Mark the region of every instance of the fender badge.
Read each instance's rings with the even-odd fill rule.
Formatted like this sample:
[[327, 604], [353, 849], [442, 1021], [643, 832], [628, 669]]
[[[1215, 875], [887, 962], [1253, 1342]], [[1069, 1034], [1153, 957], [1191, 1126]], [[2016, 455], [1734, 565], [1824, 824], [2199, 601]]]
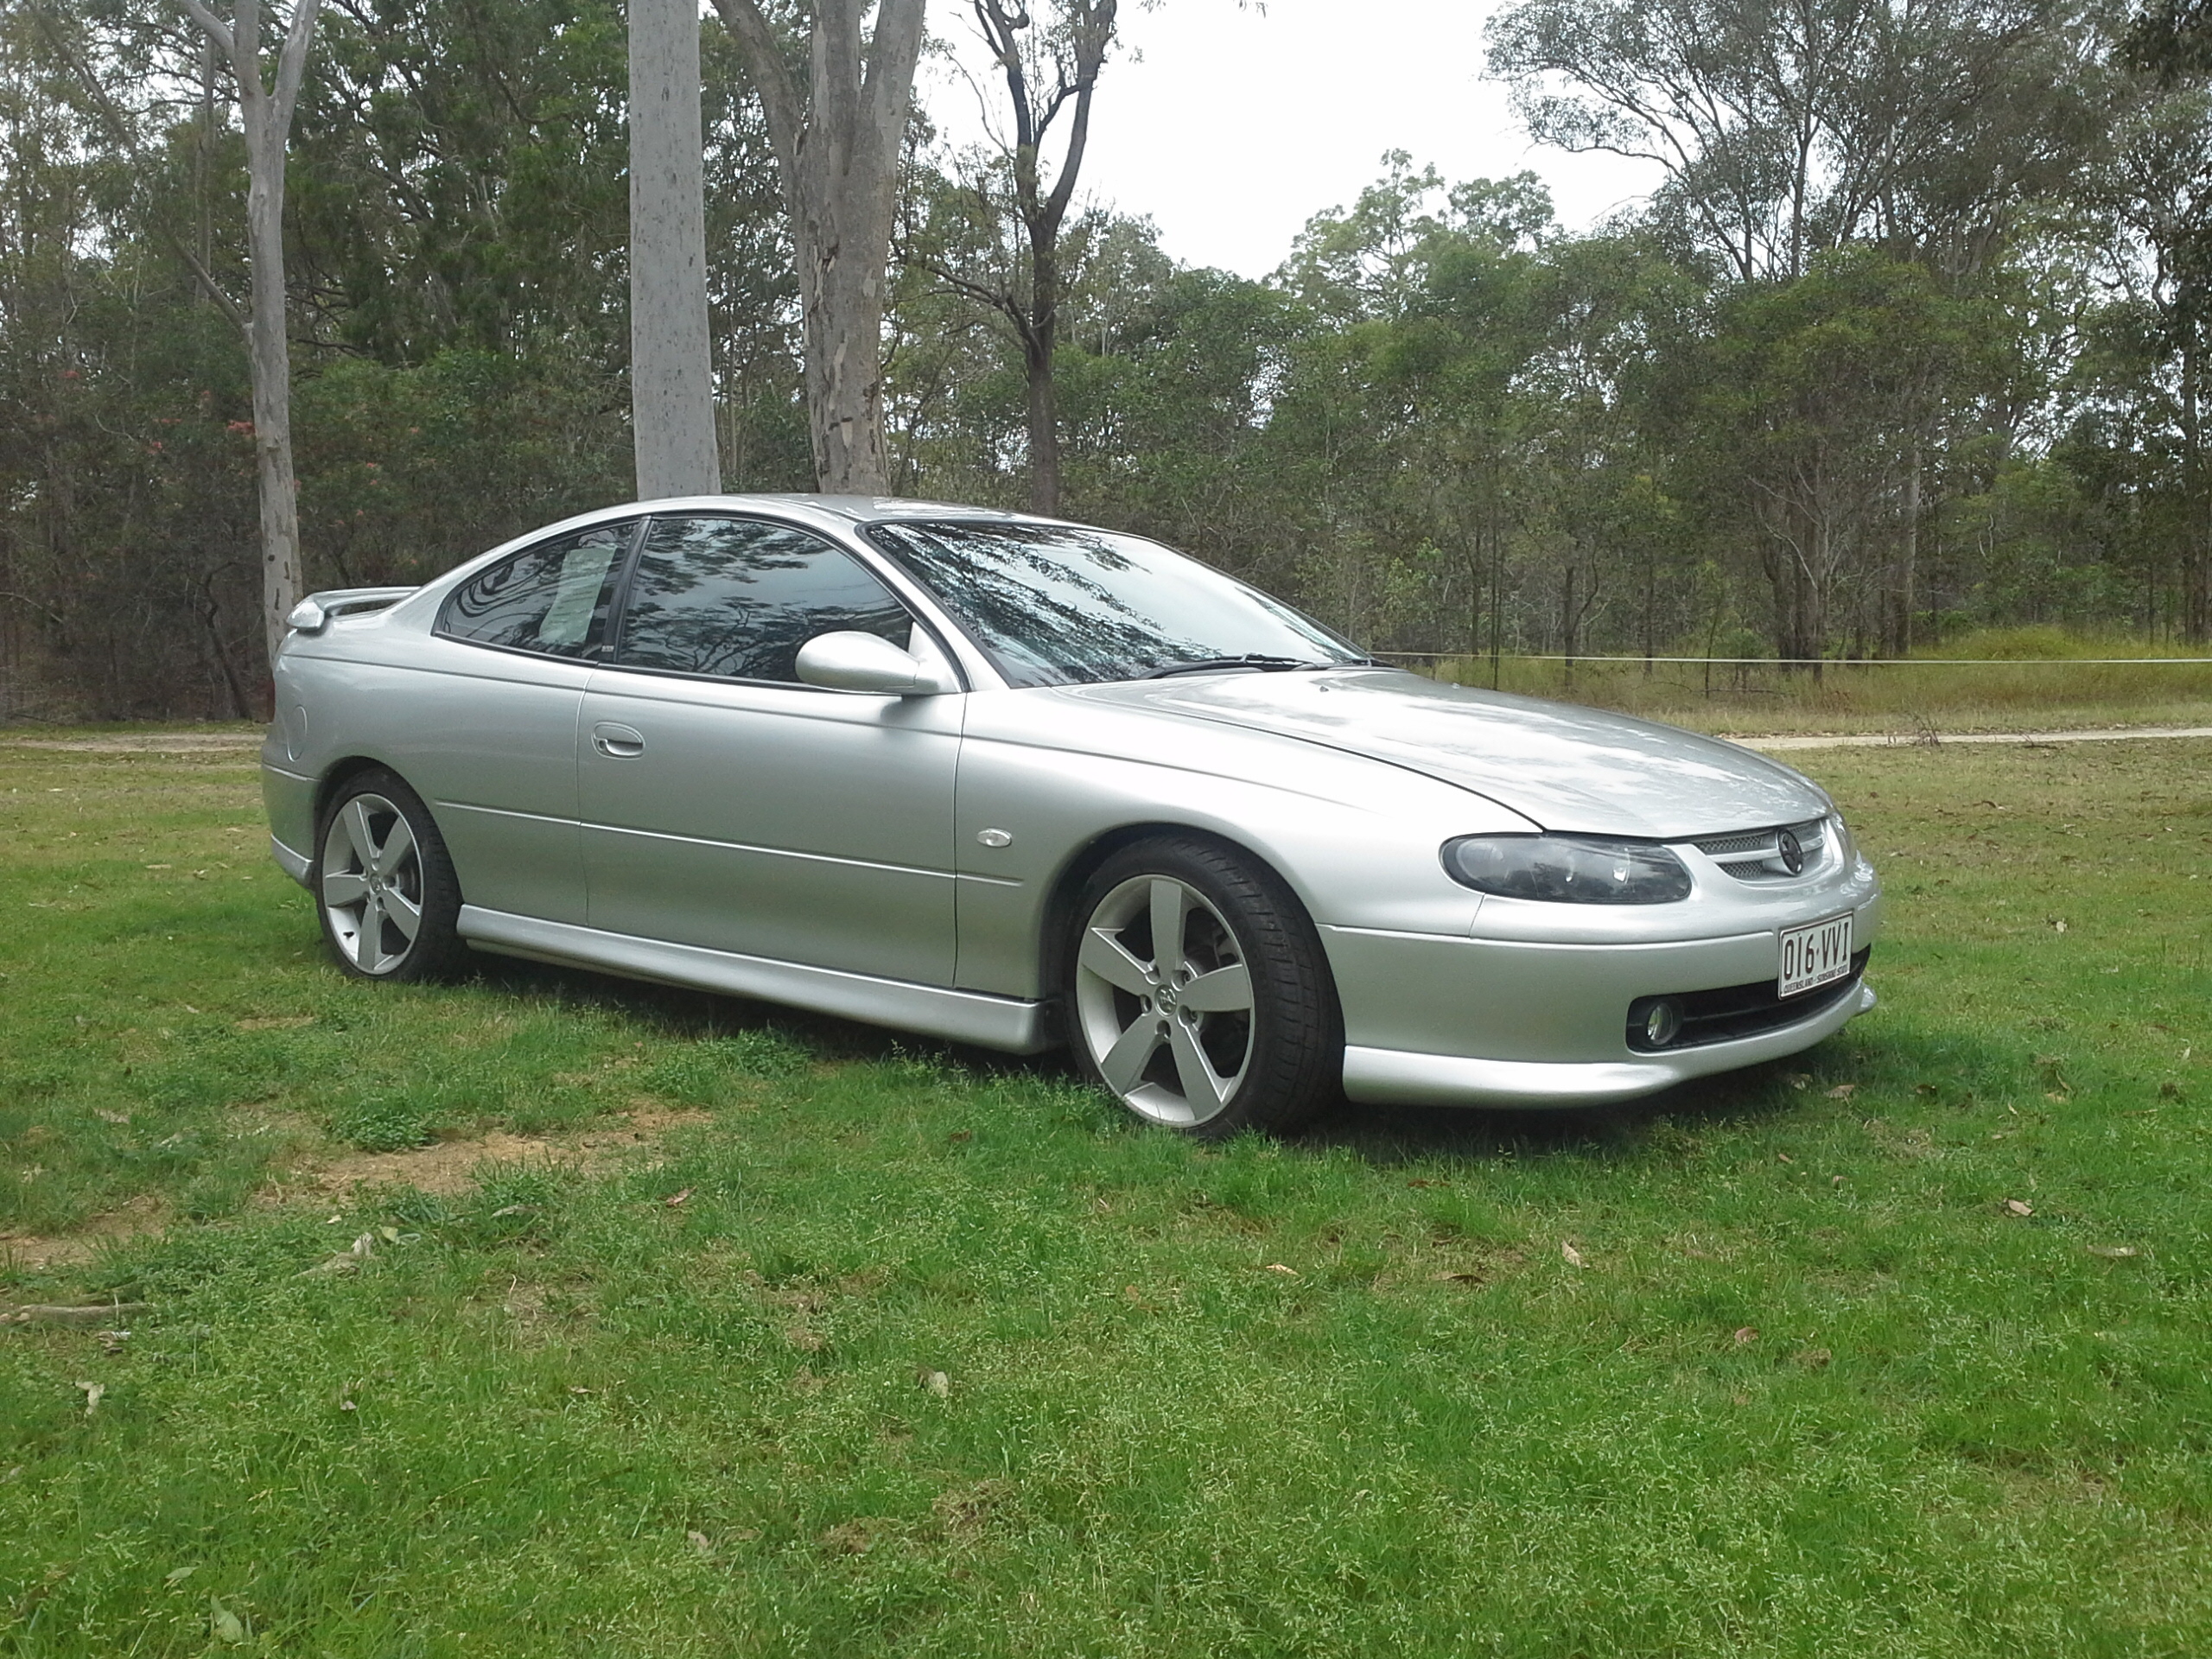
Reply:
[[992, 849], [1002, 849], [1010, 845], [1013, 840], [1011, 833], [1003, 830], [995, 828], [986, 828], [978, 832], [976, 839], [982, 845]]

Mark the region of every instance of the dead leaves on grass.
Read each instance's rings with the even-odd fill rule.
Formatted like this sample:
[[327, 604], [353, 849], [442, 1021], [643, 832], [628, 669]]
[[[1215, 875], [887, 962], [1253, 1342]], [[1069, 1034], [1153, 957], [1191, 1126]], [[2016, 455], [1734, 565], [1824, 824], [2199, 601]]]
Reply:
[[215, 1640], [226, 1645], [244, 1645], [250, 1638], [250, 1631], [245, 1621], [224, 1605], [221, 1600], [210, 1597], [210, 1623], [211, 1633]]
[[334, 1254], [321, 1262], [301, 1271], [296, 1277], [335, 1276], [357, 1272], [364, 1262], [374, 1254], [375, 1235], [365, 1232], [356, 1237], [347, 1250]]

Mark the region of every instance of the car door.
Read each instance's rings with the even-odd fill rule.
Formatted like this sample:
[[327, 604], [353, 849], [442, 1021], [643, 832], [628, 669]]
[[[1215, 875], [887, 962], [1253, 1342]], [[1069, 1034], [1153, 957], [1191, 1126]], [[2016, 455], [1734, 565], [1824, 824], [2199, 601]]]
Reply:
[[494, 563], [456, 588], [441, 611], [420, 679], [433, 689], [409, 703], [404, 742], [408, 779], [430, 805], [468, 903], [480, 908], [577, 924], [585, 920], [585, 887], [576, 805], [577, 721], [594, 659], [602, 649], [617, 579], [640, 521], [629, 518], [550, 538]]
[[951, 984], [954, 957], [953, 790], [963, 699], [959, 694], [908, 697], [831, 690], [801, 683], [794, 663], [799, 645], [820, 632], [855, 628], [935, 652], [925, 630], [857, 556], [808, 531], [761, 519], [702, 514], [652, 519], [629, 579], [612, 664], [594, 672], [584, 699], [579, 766], [590, 925], [613, 932], [931, 984]]

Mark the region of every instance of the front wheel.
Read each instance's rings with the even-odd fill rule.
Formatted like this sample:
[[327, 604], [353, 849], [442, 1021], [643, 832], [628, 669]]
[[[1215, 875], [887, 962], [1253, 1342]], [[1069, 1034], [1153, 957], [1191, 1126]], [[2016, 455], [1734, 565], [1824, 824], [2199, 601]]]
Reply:
[[1090, 879], [1078, 898], [1064, 988], [1072, 1046], [1082, 1069], [1141, 1118], [1205, 1138], [1222, 1138], [1248, 1128], [1270, 1133], [1292, 1128], [1332, 1101], [1340, 1087], [1343, 1044], [1338, 1004], [1317, 935], [1301, 905], [1274, 873], [1240, 852], [1198, 836], [1152, 837], [1116, 852]]
[[311, 883], [322, 926], [344, 971], [361, 977], [407, 982], [432, 978], [451, 968], [464, 949], [455, 931], [460, 903], [459, 887], [442, 838], [421, 798], [394, 773], [376, 769], [350, 778], [332, 799], [323, 820]]

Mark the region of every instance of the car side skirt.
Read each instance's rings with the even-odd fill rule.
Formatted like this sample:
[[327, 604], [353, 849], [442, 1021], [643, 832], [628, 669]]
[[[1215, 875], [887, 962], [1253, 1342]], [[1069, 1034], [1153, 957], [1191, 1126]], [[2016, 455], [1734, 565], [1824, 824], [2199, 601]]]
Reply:
[[1702, 1077], [1784, 1057], [1815, 1045], [1875, 1005], [1875, 992], [1862, 983], [1858, 993], [1802, 1024], [1748, 1038], [1618, 1061], [1571, 1063], [1495, 1060], [1351, 1046], [1344, 1051], [1344, 1091], [1353, 1101], [1379, 1104], [1500, 1106], [1539, 1109], [1593, 1106], [1643, 1096]]
[[1043, 1002], [938, 987], [639, 938], [463, 905], [458, 918], [457, 932], [478, 950], [571, 966], [584, 966], [640, 979], [782, 1003], [853, 1020], [1017, 1053], [1036, 1053], [1053, 1046]]

